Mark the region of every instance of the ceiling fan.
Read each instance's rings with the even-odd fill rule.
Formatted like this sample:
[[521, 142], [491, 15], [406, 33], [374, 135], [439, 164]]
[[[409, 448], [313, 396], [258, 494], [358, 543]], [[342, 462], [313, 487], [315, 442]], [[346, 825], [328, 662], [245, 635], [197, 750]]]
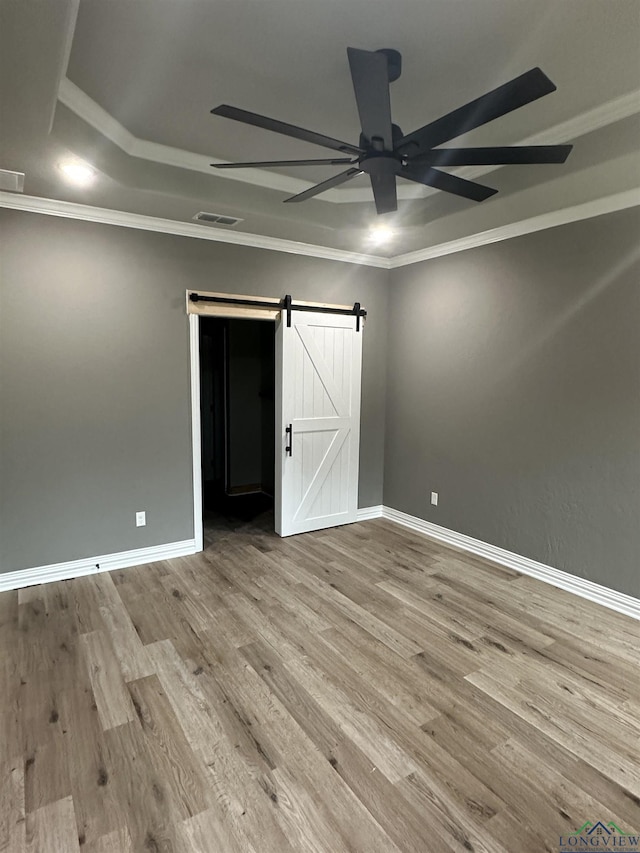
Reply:
[[439, 166], [563, 163], [572, 149], [572, 145], [536, 145], [494, 147], [438, 148], [444, 143], [554, 91], [557, 86], [537, 67], [442, 117], [406, 135], [391, 120], [389, 85], [401, 75], [401, 54], [393, 49], [370, 51], [349, 47], [347, 51], [361, 126], [359, 142], [355, 145], [267, 117], [224, 104], [212, 109], [211, 113], [338, 151], [347, 156], [325, 159], [212, 164], [217, 169], [278, 167], [349, 164], [346, 170], [284, 201], [301, 202], [365, 173], [369, 174], [378, 215], [397, 210], [396, 176], [479, 202], [495, 194], [497, 190], [440, 170]]

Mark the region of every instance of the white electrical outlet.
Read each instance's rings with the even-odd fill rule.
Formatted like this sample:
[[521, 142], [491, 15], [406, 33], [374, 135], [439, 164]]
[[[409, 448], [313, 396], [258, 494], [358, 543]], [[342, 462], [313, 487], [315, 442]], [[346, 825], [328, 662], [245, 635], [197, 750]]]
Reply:
[[140, 511], [136, 513], [136, 527], [146, 526], [146, 511]]
[[438, 505], [438, 494], [439, 493], [431, 491], [431, 503], [434, 507]]

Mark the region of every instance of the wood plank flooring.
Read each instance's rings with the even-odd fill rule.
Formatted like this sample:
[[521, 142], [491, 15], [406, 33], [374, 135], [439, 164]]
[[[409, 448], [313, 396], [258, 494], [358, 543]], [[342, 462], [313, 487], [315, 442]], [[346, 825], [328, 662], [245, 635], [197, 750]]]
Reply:
[[615, 822], [622, 830], [640, 832], [640, 623], [527, 577], [438, 544], [382, 519], [281, 540], [258, 524], [210, 531], [205, 552], [196, 556], [0, 594], [0, 850], [15, 853], [154, 853], [197, 851], [204, 853], [557, 853], [560, 839], [589, 821]]

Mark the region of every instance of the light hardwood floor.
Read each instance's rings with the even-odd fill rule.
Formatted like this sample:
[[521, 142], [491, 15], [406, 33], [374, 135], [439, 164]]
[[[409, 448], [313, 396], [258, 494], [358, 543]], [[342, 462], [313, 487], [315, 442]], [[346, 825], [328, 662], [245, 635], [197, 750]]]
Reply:
[[0, 599], [0, 766], [0, 851], [21, 852], [205, 851], [209, 853], [344, 853], [467, 853], [558, 853], [560, 838], [591, 820], [615, 821], [624, 831], [640, 830], [640, 623], [534, 580], [438, 544], [382, 519], [282, 540], [251, 524], [215, 533], [202, 555], [1, 594]]

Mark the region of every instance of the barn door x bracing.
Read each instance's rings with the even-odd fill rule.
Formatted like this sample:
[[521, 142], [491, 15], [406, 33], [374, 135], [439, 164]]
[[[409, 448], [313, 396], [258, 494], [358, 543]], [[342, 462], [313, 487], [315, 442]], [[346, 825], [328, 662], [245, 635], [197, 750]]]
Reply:
[[354, 316], [297, 311], [291, 312], [291, 325], [287, 326], [284, 312], [276, 333], [276, 481], [275, 525], [277, 534], [285, 536], [356, 521], [357, 505], [362, 343], [362, 326]]

